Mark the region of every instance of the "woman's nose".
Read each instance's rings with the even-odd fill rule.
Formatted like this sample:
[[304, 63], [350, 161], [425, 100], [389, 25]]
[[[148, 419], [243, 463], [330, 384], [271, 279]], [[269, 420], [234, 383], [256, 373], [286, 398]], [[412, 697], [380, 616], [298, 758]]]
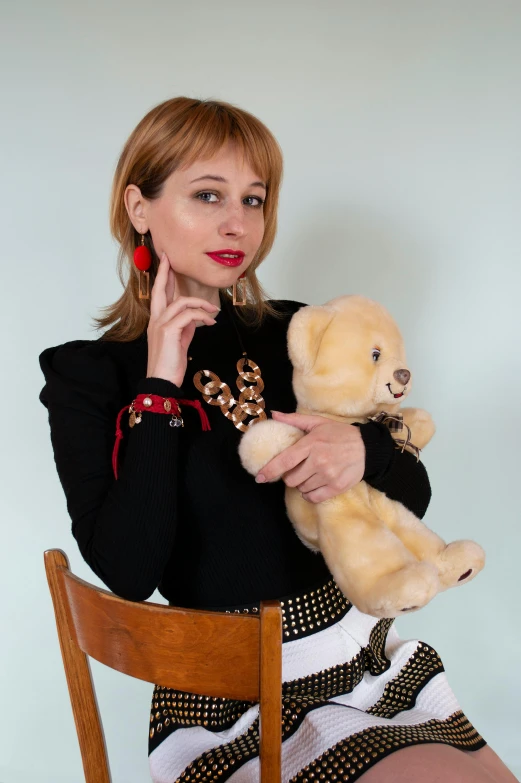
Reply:
[[404, 386], [409, 382], [411, 375], [410, 371], [406, 369], [399, 369], [394, 372], [394, 379]]
[[221, 233], [228, 234], [232, 233], [240, 236], [244, 234], [245, 228], [245, 222], [243, 213], [241, 208], [230, 208], [230, 209], [226, 217], [221, 224]]

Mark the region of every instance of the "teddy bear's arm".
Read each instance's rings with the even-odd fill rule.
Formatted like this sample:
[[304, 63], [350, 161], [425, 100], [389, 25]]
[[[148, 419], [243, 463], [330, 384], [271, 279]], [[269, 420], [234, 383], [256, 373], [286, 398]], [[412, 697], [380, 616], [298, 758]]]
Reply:
[[[238, 451], [242, 466], [251, 474], [256, 476], [265, 465], [284, 450], [302, 438], [305, 434], [302, 430], [289, 424], [275, 421], [271, 419], [266, 419], [258, 422], [244, 433], [239, 443]], [[273, 480], [280, 480], [280, 476]]]

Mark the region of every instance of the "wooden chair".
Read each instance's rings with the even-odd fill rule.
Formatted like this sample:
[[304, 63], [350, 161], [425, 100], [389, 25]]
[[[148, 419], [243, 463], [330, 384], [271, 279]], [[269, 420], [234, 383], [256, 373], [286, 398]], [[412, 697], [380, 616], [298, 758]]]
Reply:
[[106, 590], [97, 588], [74, 575], [70, 570], [68, 558], [62, 550], [52, 549], [44, 552], [45, 569], [53, 602], [61, 650], [83, 763], [86, 783], [110, 783], [111, 779], [104, 736], [87, 655], [130, 676], [150, 682], [205, 695], [260, 702], [260, 766], [262, 783], [281, 783], [281, 720], [282, 636], [281, 609], [278, 601], [263, 601], [258, 615], [188, 610], [147, 602], [135, 602], [124, 600]]

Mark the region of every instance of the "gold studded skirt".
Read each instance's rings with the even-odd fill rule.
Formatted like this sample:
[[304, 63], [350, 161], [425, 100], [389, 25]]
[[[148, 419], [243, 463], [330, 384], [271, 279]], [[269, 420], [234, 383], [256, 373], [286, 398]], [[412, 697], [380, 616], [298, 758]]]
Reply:
[[[440, 657], [432, 647], [418, 640], [400, 640], [391, 619], [378, 619], [362, 613], [348, 602], [333, 580], [304, 592], [282, 598], [283, 638], [282, 783], [305, 783], [313, 781], [356, 781], [376, 762], [402, 747], [426, 743], [444, 743], [463, 750], [477, 750], [486, 744], [462, 711], [448, 683]], [[149, 764], [153, 783], [207, 783], [230, 780], [234, 783], [257, 783], [259, 779], [259, 704], [176, 691], [157, 684], [152, 699], [149, 734]], [[220, 608], [232, 612], [258, 612], [258, 605]]]

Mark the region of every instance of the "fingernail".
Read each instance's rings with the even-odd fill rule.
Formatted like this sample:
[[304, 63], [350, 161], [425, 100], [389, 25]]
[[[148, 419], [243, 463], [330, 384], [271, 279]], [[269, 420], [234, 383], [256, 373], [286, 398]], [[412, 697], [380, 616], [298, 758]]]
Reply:
[[274, 413], [277, 414], [282, 413], [282, 412], [275, 410], [270, 411], [272, 412], [273, 415]]
[[266, 480], [265, 476], [263, 474], [259, 473], [255, 479], [257, 483], [264, 483]]

